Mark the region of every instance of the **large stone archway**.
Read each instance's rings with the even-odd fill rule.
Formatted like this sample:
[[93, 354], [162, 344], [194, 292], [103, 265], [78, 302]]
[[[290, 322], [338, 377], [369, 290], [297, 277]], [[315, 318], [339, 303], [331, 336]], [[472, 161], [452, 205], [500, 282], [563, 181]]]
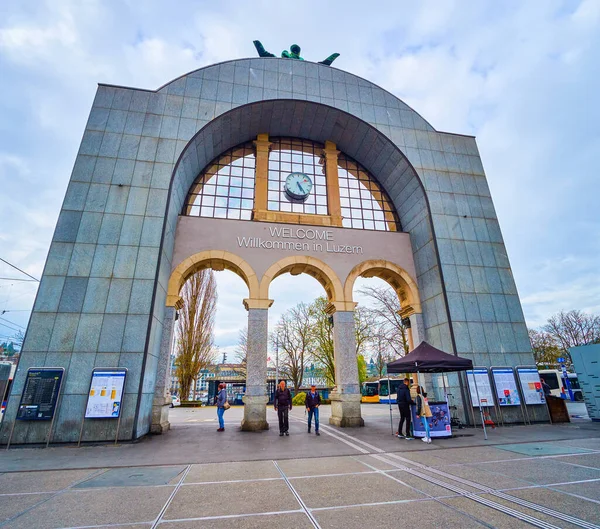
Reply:
[[[393, 95], [362, 78], [321, 64], [273, 58], [235, 60], [188, 73], [155, 91], [100, 85], [93, 105], [60, 214], [22, 350], [21, 360], [0, 434], [0, 442], [6, 442], [15, 418], [27, 368], [52, 362], [66, 371], [66, 384], [56, 418], [54, 441], [75, 441], [86, 404], [88, 380], [93, 367], [127, 366], [129, 372], [122, 410], [120, 438], [133, 440], [147, 433], [156, 419], [156, 392], [163, 385], [166, 330], [172, 325], [173, 288], [168, 288], [172, 272], [182, 262], [175, 259], [177, 233], [191, 227], [182, 215], [186, 195], [200, 171], [224, 150], [266, 135], [305, 138], [326, 144], [326, 158], [341, 150], [367, 169], [389, 196], [399, 217], [402, 233], [410, 247], [409, 255], [388, 260], [383, 254], [364, 255], [362, 261], [385, 259], [410, 272], [418, 289], [425, 340], [440, 349], [472, 358], [478, 365], [531, 365], [533, 361], [524, 318], [474, 137], [438, 132], [417, 113]], [[45, 440], [45, 425], [21, 423], [15, 427], [13, 443], [36, 443]], [[102, 441], [114, 437], [116, 425], [108, 420], [86, 425], [86, 440]], [[240, 252], [232, 240], [215, 241], [205, 232], [207, 247], [191, 249], [186, 258], [203, 251]], [[453, 394], [462, 396], [463, 417], [468, 418], [469, 400], [457, 378], [451, 381]], [[331, 265], [343, 285], [356, 263]], [[269, 300], [249, 295], [248, 310], [267, 310]], [[269, 222], [232, 222], [231, 229], [254, 229]], [[244, 254], [259, 281], [272, 262], [261, 268]], [[318, 224], [345, 233], [333, 216]], [[531, 406], [528, 415], [535, 420], [545, 419], [545, 411]], [[519, 421], [519, 415], [508, 410], [503, 419]], [[258, 210], [256, 220], [271, 220]]]

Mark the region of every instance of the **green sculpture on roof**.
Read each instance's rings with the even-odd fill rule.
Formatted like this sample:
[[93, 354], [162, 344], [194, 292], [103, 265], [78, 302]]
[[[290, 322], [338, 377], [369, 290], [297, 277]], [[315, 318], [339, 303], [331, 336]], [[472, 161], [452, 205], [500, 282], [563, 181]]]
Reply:
[[[301, 50], [300, 45], [294, 44], [290, 47], [290, 51], [284, 50], [281, 54], [281, 58], [286, 58], [298, 60], [304, 60], [300, 55]], [[275, 55], [267, 51], [259, 40], [252, 41], [260, 57], [275, 57]], [[337, 53], [334, 53], [322, 61], [319, 61], [319, 64], [323, 64], [328, 66], [332, 64], [335, 59], [341, 54]]]

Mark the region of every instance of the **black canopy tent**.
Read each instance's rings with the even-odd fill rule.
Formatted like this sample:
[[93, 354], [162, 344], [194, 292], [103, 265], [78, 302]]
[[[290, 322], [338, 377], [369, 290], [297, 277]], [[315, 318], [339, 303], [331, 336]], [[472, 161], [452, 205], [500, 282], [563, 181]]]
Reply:
[[[388, 375], [392, 373], [435, 373], [465, 371], [474, 369], [472, 360], [446, 353], [423, 341], [423, 342], [407, 355], [391, 362], [387, 364], [387, 369]], [[487, 440], [487, 434], [483, 417], [483, 411], [480, 404], [480, 410], [485, 437]], [[477, 394], [478, 402], [479, 398], [477, 386], [476, 377], [474, 377], [475, 387]], [[390, 400], [390, 419], [392, 422], [391, 407], [391, 397]]]

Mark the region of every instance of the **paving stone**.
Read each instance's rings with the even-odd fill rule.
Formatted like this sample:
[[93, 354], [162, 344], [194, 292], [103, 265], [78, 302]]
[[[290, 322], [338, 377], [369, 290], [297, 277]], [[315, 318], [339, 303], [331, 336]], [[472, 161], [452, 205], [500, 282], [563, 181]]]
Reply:
[[44, 494], [8, 495], [0, 496], [0, 524], [26, 510], [37, 503], [50, 497], [52, 493], [48, 493]]
[[61, 490], [86, 477], [95, 474], [98, 470], [66, 470], [58, 471], [23, 472], [5, 473], [0, 475], [0, 491], [4, 492], [17, 493], [48, 492]]
[[356, 474], [345, 476], [317, 477], [310, 479], [292, 479], [291, 483], [295, 489], [309, 508], [328, 507], [347, 505], [354, 505], [390, 501], [404, 500], [425, 499], [426, 496], [381, 474]]
[[497, 446], [498, 449], [517, 453], [530, 457], [535, 456], [561, 455], [564, 454], [587, 453], [589, 452], [587, 450], [573, 447], [557, 445], [550, 443], [543, 442], [541, 443], [525, 443], [501, 445]]
[[492, 527], [496, 529], [531, 529], [532, 525], [513, 517], [464, 497], [458, 497], [456, 498], [450, 498], [440, 499], [439, 501], [453, 508], [464, 512], [468, 512], [474, 518], [484, 521]]
[[[387, 474], [403, 482], [408, 486], [414, 488], [418, 491], [428, 496], [436, 497], [449, 496], [454, 496], [457, 494], [449, 489], [439, 485], [437, 485], [426, 480], [400, 470], [392, 471]], [[458, 485], [455, 482], [454, 485]]]
[[[531, 485], [531, 482], [525, 480], [507, 476], [494, 472], [494, 464], [480, 465], [477, 469], [472, 466], [457, 465], [444, 468], [443, 471], [461, 478], [469, 480], [484, 486], [496, 489], [501, 489], [518, 487]], [[456, 483], [457, 486], [463, 486], [459, 483]]]
[[[524, 489], [507, 492], [511, 495], [552, 509], [587, 521], [597, 523], [600, 519], [600, 506], [596, 502], [589, 501], [543, 487]], [[585, 484], [579, 484], [582, 485], [581, 489], [585, 490]]]
[[176, 484], [180, 477], [181, 473], [185, 470], [186, 466], [159, 466], [155, 467], [129, 467], [109, 470], [96, 477], [90, 479], [78, 484], [73, 488], [84, 489], [98, 487], [116, 487], [161, 485]]
[[[592, 479], [600, 479], [600, 470], [580, 467], [559, 462], [554, 459], [543, 459], [541, 460], [523, 460], [498, 462], [493, 464], [493, 470], [498, 473], [506, 475], [510, 477], [524, 480], [538, 484], [545, 484]], [[471, 465], [476, 468], [485, 470], [485, 465]]]
[[202, 517], [289, 511], [297, 510], [299, 505], [295, 497], [283, 481], [256, 481], [250, 482], [196, 485], [184, 485], [178, 491], [164, 516], [165, 519], [180, 519]]
[[564, 463], [580, 465], [596, 468], [600, 469], [600, 452], [595, 454], [589, 454], [578, 456], [574, 456], [561, 458], [557, 458], [557, 461], [560, 461]]
[[369, 472], [370, 468], [349, 457], [325, 457], [323, 458], [297, 459], [291, 460], [279, 460], [278, 464], [287, 477], [338, 474], [361, 472]]
[[196, 465], [192, 466], [185, 479], [185, 483], [197, 483], [219, 481], [248, 480], [270, 478], [282, 478], [280, 473], [275, 466], [272, 461], [254, 461], [249, 462], [223, 463]]
[[[448, 528], [475, 529], [483, 528], [485, 526], [449, 508], [432, 501], [424, 501], [383, 505], [355, 507], [342, 509], [336, 509], [312, 512], [323, 529], [363, 529], [367, 527], [379, 527], [383, 528], [407, 526], [423, 529], [444, 529]], [[520, 527], [515, 525], [510, 529]]]
[[600, 501], [600, 481], [594, 481], [596, 482], [575, 483], [564, 485], [553, 486], [552, 488], [560, 490], [572, 494], [576, 494], [593, 500]]
[[66, 527], [72, 527], [117, 524], [133, 524], [153, 521], [157, 516], [172, 492], [173, 486], [163, 487], [126, 487], [71, 491], [58, 495], [14, 520], [10, 525], [11, 529], [56, 529]]
[[233, 526], [237, 529], [255, 529], [258, 527], [261, 529], [282, 529], [286, 528], [303, 529], [311, 529], [314, 527], [304, 512], [290, 513], [270, 515], [264, 515], [241, 517], [225, 520], [221, 519], [211, 520], [203, 520], [172, 522], [162, 526], [167, 529], [222, 529], [224, 525], [229, 525]]

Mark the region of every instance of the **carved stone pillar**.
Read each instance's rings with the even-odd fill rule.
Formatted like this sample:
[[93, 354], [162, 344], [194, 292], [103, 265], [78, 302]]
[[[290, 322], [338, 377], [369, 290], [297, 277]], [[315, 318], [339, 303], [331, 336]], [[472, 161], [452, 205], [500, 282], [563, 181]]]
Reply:
[[246, 378], [246, 391], [244, 397], [244, 417], [241, 424], [242, 431], [252, 431], [265, 430], [269, 428], [266, 418], [266, 405], [269, 399], [266, 394], [267, 372], [268, 324], [268, 309], [274, 301], [270, 300], [245, 299], [244, 304], [248, 312], [248, 328]]
[[330, 395], [331, 401], [331, 416], [329, 420], [330, 424], [343, 427], [350, 427], [365, 426], [361, 414], [361, 396], [358, 373], [355, 332], [354, 311], [335, 311], [334, 306], [330, 305], [327, 312], [333, 316], [333, 329], [336, 387]]
[[255, 163], [255, 188], [254, 207], [253, 211], [255, 218], [267, 210], [268, 184], [268, 173], [269, 153], [271, 145], [268, 134], [259, 134], [254, 142], [256, 162]]
[[170, 429], [170, 424], [168, 420], [169, 409], [171, 404], [170, 383], [171, 350], [175, 321], [176, 307], [168, 306], [165, 310], [163, 321], [163, 329], [157, 369], [155, 389], [153, 401], [151, 433], [160, 434], [164, 433]]
[[339, 186], [338, 171], [338, 157], [339, 153], [334, 142], [326, 141], [323, 153], [325, 160], [325, 169], [327, 188], [328, 212], [331, 219], [331, 225], [336, 226], [342, 226], [342, 221]]

